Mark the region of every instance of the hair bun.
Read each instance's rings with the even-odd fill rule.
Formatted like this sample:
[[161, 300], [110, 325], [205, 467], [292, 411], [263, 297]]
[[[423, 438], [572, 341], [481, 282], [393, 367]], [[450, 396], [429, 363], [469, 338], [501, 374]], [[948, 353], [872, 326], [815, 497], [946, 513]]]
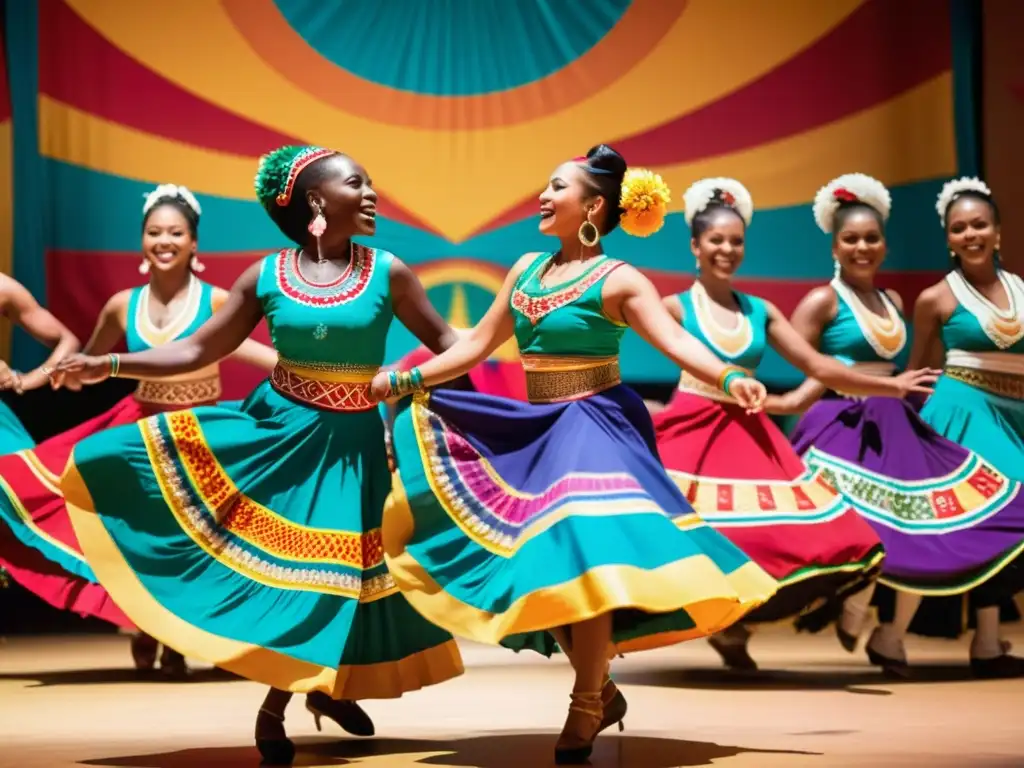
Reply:
[[610, 174], [619, 182], [625, 176], [627, 169], [627, 163], [623, 156], [607, 144], [600, 144], [591, 148], [586, 155], [587, 164], [592, 168]]

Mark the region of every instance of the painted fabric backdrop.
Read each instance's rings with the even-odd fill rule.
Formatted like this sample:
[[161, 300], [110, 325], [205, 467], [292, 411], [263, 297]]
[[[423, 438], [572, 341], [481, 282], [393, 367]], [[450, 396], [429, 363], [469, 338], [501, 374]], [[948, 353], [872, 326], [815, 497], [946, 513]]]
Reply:
[[[676, 199], [664, 230], [645, 241], [613, 233], [606, 250], [642, 268], [666, 294], [688, 286], [693, 264], [680, 202], [685, 186], [703, 175], [731, 175], [748, 185], [757, 203], [740, 287], [767, 297], [788, 311], [807, 290], [832, 276], [829, 240], [815, 228], [808, 204], [818, 188], [836, 174], [857, 170], [878, 176], [894, 189], [887, 282], [912, 295], [946, 267], [945, 250], [932, 205], [941, 183], [970, 163], [974, 135], [957, 131], [957, 111], [970, 108], [970, 92], [959, 88], [971, 39], [953, 19], [964, 2], [861, 0], [623, 0], [482, 2], [475, 0], [362, 2], [355, 0], [181, 0], [170, 5], [99, 0], [6, 1], [5, 28], [13, 121], [0, 121], [0, 140], [13, 133], [13, 202], [5, 195], [1, 215], [14, 218], [14, 274], [84, 337], [103, 303], [114, 291], [138, 283], [141, 196], [160, 181], [188, 185], [204, 205], [199, 241], [209, 280], [225, 286], [251, 261], [286, 244], [253, 198], [252, 182], [259, 155], [282, 143], [321, 143], [354, 155], [369, 169], [381, 194], [379, 234], [372, 240], [416, 267], [441, 311], [462, 325], [479, 319], [517, 256], [551, 246], [536, 230], [536, 197], [554, 166], [600, 142], [613, 143], [631, 163], [657, 169], [669, 183]], [[632, 334], [625, 344], [623, 368], [631, 381], [673, 381], [678, 371]], [[405, 329], [395, 329], [388, 354], [395, 358], [415, 346]], [[39, 354], [37, 348], [16, 337], [14, 354], [22, 366]], [[774, 357], [763, 374], [778, 381], [791, 377]], [[10, 174], [10, 149], [3, 141], [3, 176]]]

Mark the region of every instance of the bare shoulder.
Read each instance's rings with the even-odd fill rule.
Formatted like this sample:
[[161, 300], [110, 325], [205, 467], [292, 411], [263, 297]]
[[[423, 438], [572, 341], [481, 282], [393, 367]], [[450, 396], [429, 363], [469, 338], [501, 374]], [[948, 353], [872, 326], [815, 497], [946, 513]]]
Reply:
[[921, 319], [931, 316], [945, 319], [956, 309], [957, 301], [946, 280], [942, 280], [925, 289], [920, 293], [915, 303], [915, 317]]
[[901, 296], [895, 289], [886, 289], [884, 293], [898, 310], [902, 313], [905, 305]]
[[531, 252], [521, 255], [506, 275], [506, 282], [514, 282], [545, 252]]
[[813, 289], [799, 302], [795, 311], [799, 311], [818, 316], [834, 315], [838, 306], [837, 294], [831, 285], [823, 285]]
[[662, 297], [662, 304], [672, 317], [679, 321], [683, 321], [684, 309], [680, 297], [676, 294], [671, 294], [666, 296]]

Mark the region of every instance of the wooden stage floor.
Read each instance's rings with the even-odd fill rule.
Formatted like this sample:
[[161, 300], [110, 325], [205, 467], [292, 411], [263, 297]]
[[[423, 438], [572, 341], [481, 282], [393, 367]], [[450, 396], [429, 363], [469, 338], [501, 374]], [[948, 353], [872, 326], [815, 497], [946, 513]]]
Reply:
[[[919, 680], [889, 683], [867, 665], [861, 653], [847, 656], [830, 636], [797, 636], [779, 625], [756, 636], [753, 649], [764, 671], [746, 676], [722, 672], [712, 651], [702, 642], [617, 660], [615, 673], [631, 705], [624, 733], [600, 737], [592, 762], [598, 768], [669, 768], [713, 765], [720, 768], [840, 768], [845, 766], [984, 768], [1024, 766], [1024, 681], [974, 682], [965, 666], [967, 644], [913, 640], [909, 651], [922, 666]], [[174, 684], [139, 679], [131, 670], [126, 638], [117, 636], [10, 638], [0, 646], [0, 766], [14, 768], [59, 768], [82, 765], [133, 768], [247, 768], [260, 762], [252, 741], [252, 726], [263, 688], [201, 669], [191, 682]], [[467, 674], [455, 681], [391, 701], [367, 702], [379, 736], [365, 740], [346, 738], [331, 723], [318, 735], [297, 697], [289, 712], [288, 727], [299, 748], [296, 766], [531, 768], [551, 765], [551, 748], [566, 711], [570, 669], [560, 660], [549, 661], [479, 646], [465, 645]], [[1008, 635], [1024, 653], [1024, 631]]]

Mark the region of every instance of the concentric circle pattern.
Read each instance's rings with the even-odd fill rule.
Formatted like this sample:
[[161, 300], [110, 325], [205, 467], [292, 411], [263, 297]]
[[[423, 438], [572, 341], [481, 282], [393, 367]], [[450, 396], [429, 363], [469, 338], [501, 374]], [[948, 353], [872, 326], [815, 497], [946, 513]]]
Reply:
[[628, 0], [589, 0], [585, 4], [558, 0], [390, 0], [385, 4], [358, 0], [275, 0], [275, 5], [296, 33], [330, 63], [370, 82], [398, 90], [427, 95], [464, 96], [498, 92], [520, 87], [555, 73], [593, 48], [621, 18], [629, 5]]
[[[631, 163], [659, 171], [676, 193], [667, 224], [659, 234], [639, 241], [616, 232], [606, 248], [648, 272], [665, 294], [687, 285], [689, 234], [679, 210], [682, 190], [707, 174], [736, 176], [751, 190], [758, 210], [749, 235], [743, 284], [787, 308], [831, 274], [829, 243], [816, 231], [808, 205], [817, 189], [835, 175], [857, 170], [890, 184], [894, 199], [887, 267], [895, 284], [909, 294], [944, 266], [942, 235], [932, 219], [931, 196], [957, 169], [953, 92], [954, 46], [948, 3], [904, 0], [897, 15], [886, 0], [632, 0], [388, 0], [180, 0], [172, 6], [87, 0], [41, 0], [8, 6], [8, 16], [33, 17], [37, 35], [8, 35], [11, 82], [29, 82], [38, 71], [38, 93], [15, 98], [14, 115], [37, 116], [39, 146], [46, 167], [50, 274], [88, 258], [99, 276], [81, 285], [55, 279], [47, 286], [50, 300], [80, 332], [87, 333], [101, 304], [115, 289], [136, 282], [137, 218], [141, 193], [161, 181], [185, 184], [198, 194], [204, 208], [202, 248], [212, 271], [228, 283], [246, 263], [284, 243], [253, 198], [252, 179], [258, 156], [285, 141], [330, 145], [355, 156], [370, 170], [382, 198], [376, 243], [419, 268], [441, 310], [478, 320], [508, 267], [524, 252], [552, 247], [536, 230], [537, 197], [554, 166], [602, 141], [615, 145]], [[630, 334], [624, 351], [628, 379], [673, 379], [672, 365]], [[403, 354], [415, 340], [398, 330], [390, 354]], [[153, 29], [173, 45], [153, 45]]]

